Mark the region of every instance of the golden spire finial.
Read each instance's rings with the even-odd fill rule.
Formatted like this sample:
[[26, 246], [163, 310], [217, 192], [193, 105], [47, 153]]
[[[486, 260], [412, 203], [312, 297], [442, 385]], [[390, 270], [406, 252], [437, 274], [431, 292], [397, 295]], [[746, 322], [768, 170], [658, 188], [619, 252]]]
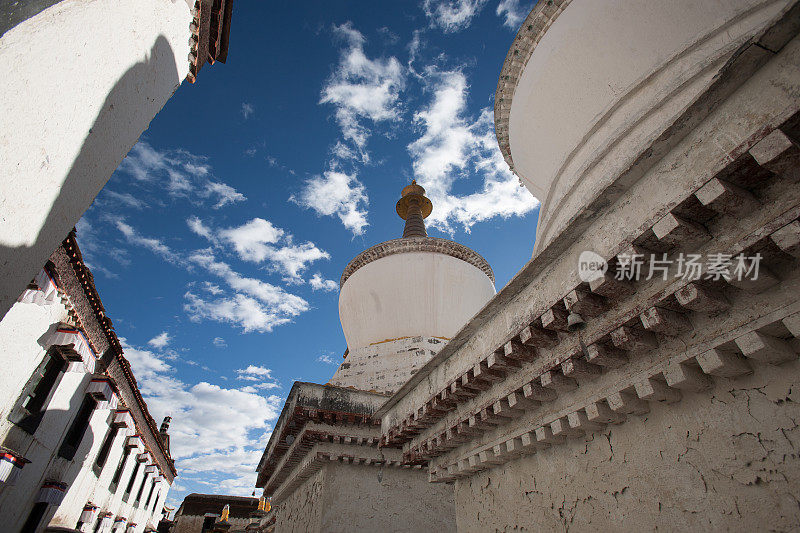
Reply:
[[425, 189], [412, 180], [411, 184], [403, 188], [401, 195], [401, 199], [397, 202], [396, 207], [397, 214], [406, 221], [403, 237], [427, 237], [424, 221], [431, 213], [433, 207], [431, 202], [425, 195]]
[[230, 508], [229, 504], [226, 504], [223, 508], [220, 519], [220, 522], [228, 522], [230, 513]]

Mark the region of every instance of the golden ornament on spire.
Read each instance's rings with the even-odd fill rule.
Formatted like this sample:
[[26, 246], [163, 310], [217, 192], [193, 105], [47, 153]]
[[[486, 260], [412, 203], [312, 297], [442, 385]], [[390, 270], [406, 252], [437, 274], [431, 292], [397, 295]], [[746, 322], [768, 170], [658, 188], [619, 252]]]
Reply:
[[220, 522], [228, 522], [230, 513], [230, 508], [229, 504], [226, 504], [223, 508], [220, 519]]
[[431, 213], [433, 208], [432, 203], [425, 195], [425, 189], [419, 185], [413, 180], [411, 184], [403, 188], [401, 195], [401, 199], [397, 202], [396, 207], [397, 214], [406, 221], [403, 234], [403, 237], [427, 237], [424, 221]]

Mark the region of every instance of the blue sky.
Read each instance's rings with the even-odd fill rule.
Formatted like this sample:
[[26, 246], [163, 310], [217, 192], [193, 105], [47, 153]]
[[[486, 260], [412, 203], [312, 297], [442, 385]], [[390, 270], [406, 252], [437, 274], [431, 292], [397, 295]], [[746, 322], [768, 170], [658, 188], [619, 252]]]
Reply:
[[402, 222], [393, 210], [402, 187], [415, 178], [427, 189], [435, 209], [428, 221], [429, 235], [454, 239], [480, 252], [493, 265], [499, 290], [531, 256], [539, 204], [508, 170], [497, 147], [493, 126], [493, 97], [500, 69], [517, 28], [533, 4], [522, 0], [430, 2], [238, 2], [234, 9], [228, 63], [204, 68], [194, 85], [184, 83], [152, 123], [78, 225], [78, 239], [153, 416], [172, 415], [172, 450], [179, 472], [169, 502], [178, 504], [187, 492], [251, 494], [255, 467], [293, 380], [327, 382], [346, 348], [338, 317], [338, 279], [349, 260], [368, 246], [402, 235]]

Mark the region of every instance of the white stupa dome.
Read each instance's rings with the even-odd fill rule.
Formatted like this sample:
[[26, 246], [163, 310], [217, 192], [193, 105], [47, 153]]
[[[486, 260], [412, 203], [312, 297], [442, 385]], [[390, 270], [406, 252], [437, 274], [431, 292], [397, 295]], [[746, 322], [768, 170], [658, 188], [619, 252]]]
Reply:
[[398, 214], [407, 221], [403, 238], [386, 241], [366, 250], [354, 258], [345, 268], [340, 281], [339, 314], [349, 351], [389, 340], [419, 336], [449, 339], [495, 295], [493, 273], [487, 261], [473, 250], [452, 241], [427, 236], [423, 220], [432, 210], [431, 202], [424, 196], [424, 189], [414, 182], [403, 190], [403, 195], [397, 206]]

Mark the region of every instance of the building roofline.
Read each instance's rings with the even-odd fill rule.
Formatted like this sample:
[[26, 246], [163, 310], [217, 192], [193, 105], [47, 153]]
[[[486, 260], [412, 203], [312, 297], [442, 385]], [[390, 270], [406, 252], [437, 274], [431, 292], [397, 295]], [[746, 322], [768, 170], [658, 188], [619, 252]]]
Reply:
[[[256, 487], [262, 487], [266, 479], [268, 463], [278, 459], [289, 445], [284, 442], [286, 435], [302, 430], [308, 410], [335, 415], [330, 422], [336, 424], [336, 418], [352, 418], [368, 425], [377, 423], [371, 416], [390, 396], [386, 394], [333, 385], [295, 381], [288, 395], [256, 469], [258, 473]], [[303, 423], [292, 423], [299, 418]], [[302, 394], [304, 401], [300, 402]]]
[[135, 400], [143, 415], [146, 423], [154, 437], [154, 440], [165, 458], [174, 478], [178, 474], [173, 461], [160, 436], [156, 422], [151, 415], [138, 387], [129, 362], [124, 356], [121, 344], [113, 328], [112, 321], [107, 315], [95, 285], [93, 275], [83, 260], [76, 236], [76, 231], [74, 227], [64, 240], [62, 245], [68, 257], [75, 274], [94, 313], [94, 318], [100, 325], [104, 335], [109, 344], [109, 349], [119, 364], [126, 381], [131, 390]]

